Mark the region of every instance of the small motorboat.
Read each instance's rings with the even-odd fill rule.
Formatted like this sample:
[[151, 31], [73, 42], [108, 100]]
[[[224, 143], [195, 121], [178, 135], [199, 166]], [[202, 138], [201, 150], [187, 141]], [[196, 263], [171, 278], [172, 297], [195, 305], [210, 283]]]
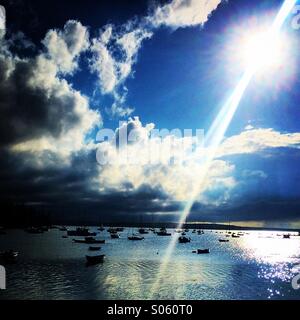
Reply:
[[209, 254], [210, 252], [210, 250], [208, 249], [198, 249], [197, 252], [197, 254]]
[[159, 232], [157, 232], [157, 235], [160, 236], [171, 236], [171, 233], [168, 233], [166, 229], [167, 228], [161, 228]]
[[9, 251], [0, 252], [0, 262], [4, 264], [5, 263], [14, 263], [16, 262], [19, 255], [19, 252], [11, 250], [7, 250]]
[[129, 236], [128, 239], [128, 240], [133, 241], [139, 241], [144, 240], [144, 237], [139, 236], [135, 235], [131, 235], [133, 236]]
[[204, 233], [204, 231], [202, 230], [198, 230], [198, 235], [203, 235]]
[[283, 237], [283, 239], [290, 239], [290, 234], [284, 234]]
[[121, 236], [117, 233], [111, 233], [111, 239], [119, 239], [120, 237]]
[[141, 228], [138, 230], [140, 234], [147, 234], [150, 232], [146, 230], [147, 229]]
[[123, 232], [124, 230], [125, 229], [120, 227], [114, 228], [110, 227], [107, 231], [109, 233], [114, 233]]
[[67, 232], [68, 236], [74, 236], [78, 237], [76, 236], [88, 237], [92, 237], [97, 235], [96, 232], [89, 232], [89, 229], [87, 228], [80, 228], [80, 227], [75, 230], [68, 230]]
[[235, 234], [231, 234], [233, 235], [230, 237], [235, 238], [240, 238], [240, 236]]
[[97, 247], [91, 246], [89, 247], [89, 251], [97, 251], [101, 250], [101, 247]]
[[105, 255], [101, 255], [91, 256], [86, 255], [87, 264], [90, 265], [98, 264], [99, 263], [103, 263], [104, 261]]
[[230, 241], [227, 239], [219, 239], [219, 242], [222, 243], [227, 243]]
[[105, 240], [99, 240], [92, 237], [87, 237], [84, 239], [73, 239], [73, 242], [76, 243], [93, 244], [104, 244], [105, 242]]
[[178, 238], [179, 243], [187, 243], [191, 242], [191, 238], [187, 238], [187, 237], [182, 236]]

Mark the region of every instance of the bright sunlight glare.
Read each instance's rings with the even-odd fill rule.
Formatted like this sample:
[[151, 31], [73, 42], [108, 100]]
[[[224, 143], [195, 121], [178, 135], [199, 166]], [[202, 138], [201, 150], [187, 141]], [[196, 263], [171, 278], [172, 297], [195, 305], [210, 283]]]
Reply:
[[246, 68], [252, 68], [258, 71], [262, 69], [271, 68], [273, 69], [281, 66], [284, 62], [284, 40], [282, 35], [277, 33], [272, 33], [268, 32], [263, 34], [259, 33], [250, 36], [241, 47], [241, 55], [243, 63]]

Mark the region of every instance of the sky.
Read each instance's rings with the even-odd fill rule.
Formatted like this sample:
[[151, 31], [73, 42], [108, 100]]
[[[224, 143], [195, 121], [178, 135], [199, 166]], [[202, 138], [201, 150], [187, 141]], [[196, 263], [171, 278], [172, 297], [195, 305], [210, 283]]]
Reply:
[[[197, 129], [205, 134], [239, 81], [245, 69], [245, 43], [270, 25], [284, 1], [206, 0], [134, 1], [63, 1], [7, 0], [0, 3], [6, 10], [6, 30], [0, 33], [0, 201], [49, 209], [71, 218], [83, 211], [100, 219], [135, 219], [142, 216], [153, 219], [176, 220], [182, 211], [193, 186], [197, 185], [202, 167], [202, 160], [208, 151], [206, 147], [195, 148]], [[299, 89], [299, 49], [300, 29], [295, 27], [296, 10], [286, 21], [282, 29], [282, 44], [277, 64], [259, 70], [252, 79], [218, 149], [192, 208], [188, 219], [192, 221], [233, 222], [263, 226], [300, 227], [300, 177], [299, 158], [300, 154]], [[160, 139], [151, 135], [155, 129], [171, 131]], [[122, 144], [122, 135], [124, 131], [127, 138], [131, 132], [135, 138], [126, 145]], [[99, 132], [113, 132], [111, 139], [99, 140]], [[185, 130], [190, 130], [193, 134], [185, 138], [179, 135]], [[105, 163], [99, 162], [99, 155], [105, 155]], [[277, 56], [270, 52], [270, 62]], [[156, 161], [149, 161], [150, 154]]]

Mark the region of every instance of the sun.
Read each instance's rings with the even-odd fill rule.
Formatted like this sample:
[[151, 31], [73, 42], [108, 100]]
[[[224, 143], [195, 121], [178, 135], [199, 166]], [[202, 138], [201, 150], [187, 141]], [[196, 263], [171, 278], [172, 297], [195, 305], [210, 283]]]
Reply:
[[252, 68], [256, 71], [263, 69], [270, 68], [274, 69], [280, 67], [284, 62], [284, 42], [282, 34], [268, 32], [262, 33], [258, 32], [247, 37], [241, 45], [240, 52], [241, 58], [245, 68]]

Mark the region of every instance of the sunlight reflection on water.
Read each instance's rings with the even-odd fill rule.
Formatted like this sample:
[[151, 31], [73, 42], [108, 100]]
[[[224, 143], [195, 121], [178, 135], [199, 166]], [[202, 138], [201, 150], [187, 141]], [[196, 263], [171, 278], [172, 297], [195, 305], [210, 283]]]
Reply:
[[[21, 252], [19, 263], [7, 267], [7, 290], [0, 293], [0, 299], [146, 299], [153, 283], [170, 239], [150, 234], [142, 242], [131, 242], [127, 240], [127, 230], [119, 240], [111, 240], [107, 232], [100, 233], [99, 237], [107, 239], [101, 250], [107, 257], [105, 263], [87, 268], [85, 264], [85, 256], [88, 252], [88, 246], [72, 243], [71, 239], [62, 239], [59, 230], [53, 230], [42, 235], [30, 235], [20, 230], [11, 230], [7, 235], [1, 238], [0, 250], [12, 248]], [[190, 234], [193, 242], [186, 244], [176, 244], [169, 268], [153, 298], [158, 299], [300, 299], [300, 291], [292, 290], [291, 279], [295, 274], [295, 265], [300, 264], [300, 238], [283, 239], [282, 234], [263, 232], [251, 232], [238, 239], [230, 239], [230, 243], [219, 243], [220, 234], [207, 231], [204, 235]], [[191, 252], [198, 248], [210, 248], [210, 255], [198, 255]]]

